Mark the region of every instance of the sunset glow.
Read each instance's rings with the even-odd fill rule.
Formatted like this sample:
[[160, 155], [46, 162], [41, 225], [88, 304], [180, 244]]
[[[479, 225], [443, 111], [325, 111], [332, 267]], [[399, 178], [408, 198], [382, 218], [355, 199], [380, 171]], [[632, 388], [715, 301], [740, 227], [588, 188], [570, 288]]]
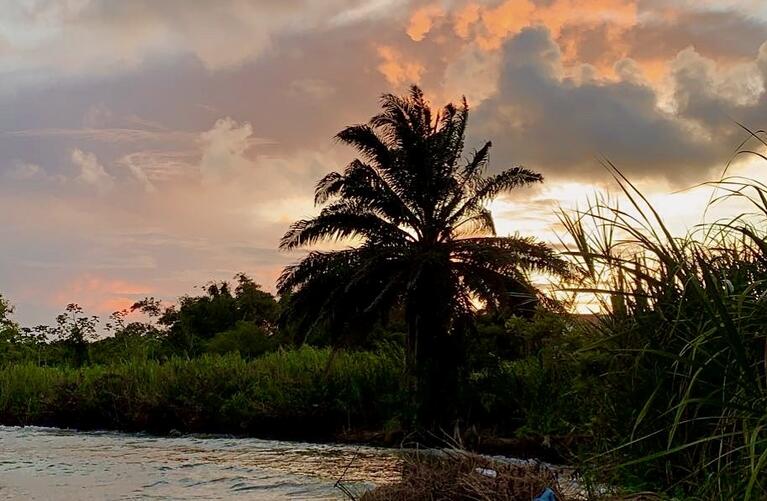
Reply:
[[[2, 2], [0, 34], [0, 291], [17, 305], [17, 317], [25, 324], [47, 322], [69, 302], [78, 302], [93, 314], [106, 315], [146, 295], [171, 300], [212, 279], [228, 279], [243, 270], [272, 292], [280, 269], [302, 254], [278, 252], [278, 240], [292, 221], [313, 215], [312, 190], [319, 177], [350, 162], [355, 154], [332, 139], [344, 125], [366, 121], [376, 110], [378, 95], [419, 83], [436, 106], [466, 95], [470, 103], [469, 150], [492, 140], [490, 172], [520, 164], [543, 173], [546, 183], [498, 199], [491, 205], [499, 234], [524, 233], [555, 244], [562, 235], [556, 214], [557, 209], [582, 207], [598, 192], [609, 192], [623, 204], [600, 159], [608, 158], [641, 187], [676, 232], [685, 233], [698, 224], [711, 197], [711, 187], [688, 188], [718, 177], [745, 133], [735, 121], [757, 129], [764, 126], [767, 109], [767, 10], [760, 1], [707, 2], [638, 0], [300, 1], [163, 2], [163, 9], [148, 1], [114, 2], [84, 0], [73, 2]], [[767, 180], [767, 163], [754, 158], [735, 161], [730, 172]], [[717, 205], [706, 214], [709, 220], [738, 214], [746, 207], [733, 202]]]

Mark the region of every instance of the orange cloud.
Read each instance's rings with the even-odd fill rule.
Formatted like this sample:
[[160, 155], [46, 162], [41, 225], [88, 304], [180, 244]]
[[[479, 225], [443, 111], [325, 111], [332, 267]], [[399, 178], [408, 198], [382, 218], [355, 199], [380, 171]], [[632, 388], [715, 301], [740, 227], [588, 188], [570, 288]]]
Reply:
[[51, 300], [58, 308], [70, 303], [78, 303], [89, 313], [104, 315], [130, 307], [137, 300], [153, 293], [150, 286], [132, 282], [101, 277], [94, 275], [88, 274], [76, 278], [52, 295]]
[[[555, 0], [545, 3], [528, 0], [504, 0], [492, 6], [471, 2], [458, 7], [451, 13], [436, 5], [419, 8], [411, 16], [407, 32], [414, 41], [422, 41], [440, 17], [449, 17], [453, 31], [457, 37], [475, 44], [485, 51], [494, 51], [500, 48], [504, 41], [514, 36], [527, 27], [543, 25], [550, 31], [553, 39], [557, 41], [562, 52], [562, 62], [567, 67], [586, 62], [592, 65], [600, 77], [614, 76], [613, 64], [628, 55], [629, 47], [624, 39], [627, 31], [640, 22], [637, 0]], [[582, 49], [588, 46], [593, 51], [593, 42], [586, 37], [598, 27], [604, 31], [603, 46], [596, 49], [602, 53], [595, 57], [592, 53], [585, 62], [581, 60]], [[674, 9], [666, 9], [659, 12], [664, 20], [675, 17]], [[658, 76], [657, 63], [648, 67], [648, 73]]]
[[453, 27], [456, 34], [461, 38], [466, 39], [469, 37], [471, 28], [480, 20], [481, 9], [479, 5], [474, 3], [470, 3], [457, 11], [453, 18]]
[[418, 83], [425, 68], [420, 63], [407, 61], [405, 56], [399, 51], [393, 47], [389, 46], [377, 46], [377, 53], [382, 60], [378, 67], [379, 72], [383, 75], [389, 83], [396, 86], [413, 83]]
[[417, 9], [411, 17], [407, 31], [407, 33], [413, 41], [421, 41], [430, 31], [436, 19], [445, 16], [444, 8], [437, 4], [431, 4]]
[[483, 10], [481, 14], [482, 25], [485, 31], [477, 37], [478, 44], [483, 48], [490, 50], [497, 49], [506, 38], [519, 32], [523, 28], [532, 24], [536, 6], [528, 0], [515, 1], [513, 0], [507, 0], [494, 8]]
[[[556, 39], [559, 36], [563, 27], [569, 24], [585, 25], [607, 23], [612, 32], [611, 38], [617, 42], [621, 33], [638, 22], [638, 13], [636, 0], [556, 0], [546, 5], [539, 6], [528, 0], [507, 0], [496, 7], [482, 10], [480, 14], [483, 30], [477, 37], [477, 42], [484, 48], [490, 50], [498, 48], [505, 39], [516, 34], [526, 27], [536, 25], [545, 25]], [[463, 25], [455, 25], [456, 30], [463, 29]]]

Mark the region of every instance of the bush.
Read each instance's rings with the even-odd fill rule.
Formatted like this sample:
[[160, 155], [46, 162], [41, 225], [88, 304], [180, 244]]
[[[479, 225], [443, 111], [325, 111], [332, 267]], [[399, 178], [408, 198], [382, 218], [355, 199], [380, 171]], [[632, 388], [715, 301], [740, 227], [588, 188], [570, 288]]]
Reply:
[[208, 355], [189, 360], [175, 358], [163, 363], [152, 361], [134, 361], [106, 366], [95, 365], [78, 368], [40, 367], [30, 364], [0, 366], [0, 422], [7, 424], [60, 426], [86, 429], [103, 428], [165, 432], [175, 429], [188, 432], [219, 432], [264, 435], [326, 436], [349, 426], [381, 426], [401, 409], [403, 398], [400, 391], [401, 353], [348, 353], [305, 347], [297, 350], [276, 352], [248, 362], [238, 355]]
[[604, 375], [609, 365], [609, 354], [585, 349], [593, 342], [582, 322], [576, 318], [540, 312], [532, 319], [512, 318], [507, 322], [505, 335], [515, 341], [520, 357], [511, 359], [496, 358], [470, 374], [468, 390], [473, 399], [475, 420], [496, 428], [497, 432], [525, 435], [589, 435], [603, 413], [604, 407], [609, 404], [609, 390]]
[[207, 342], [206, 348], [206, 352], [219, 354], [236, 353], [240, 354], [243, 358], [254, 358], [276, 349], [278, 344], [275, 338], [267, 333], [265, 329], [251, 322], [243, 321], [238, 321], [233, 329], [222, 332], [217, 334]]

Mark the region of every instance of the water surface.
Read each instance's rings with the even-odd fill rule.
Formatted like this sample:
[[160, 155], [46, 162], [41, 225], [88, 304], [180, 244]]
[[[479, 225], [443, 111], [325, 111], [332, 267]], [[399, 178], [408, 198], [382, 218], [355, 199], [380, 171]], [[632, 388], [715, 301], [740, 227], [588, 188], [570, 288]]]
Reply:
[[344, 484], [357, 494], [374, 485], [395, 480], [399, 473], [399, 462], [396, 451], [369, 447], [275, 441], [246, 438], [202, 437], [190, 436], [175, 438], [108, 432], [84, 432], [34, 427], [21, 428], [0, 426], [0, 499], [60, 500], [199, 499], [282, 499], [313, 500], [346, 499], [340, 490], [334, 487], [336, 480], [344, 474]]

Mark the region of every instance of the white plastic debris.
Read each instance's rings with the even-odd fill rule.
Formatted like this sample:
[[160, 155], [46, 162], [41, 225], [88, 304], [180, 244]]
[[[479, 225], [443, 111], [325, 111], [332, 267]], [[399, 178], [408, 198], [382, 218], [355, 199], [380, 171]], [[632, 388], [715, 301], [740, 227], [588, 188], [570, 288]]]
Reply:
[[487, 468], [482, 468], [478, 467], [474, 470], [478, 473], [484, 476], [491, 478], [496, 478], [497, 476], [497, 471]]

